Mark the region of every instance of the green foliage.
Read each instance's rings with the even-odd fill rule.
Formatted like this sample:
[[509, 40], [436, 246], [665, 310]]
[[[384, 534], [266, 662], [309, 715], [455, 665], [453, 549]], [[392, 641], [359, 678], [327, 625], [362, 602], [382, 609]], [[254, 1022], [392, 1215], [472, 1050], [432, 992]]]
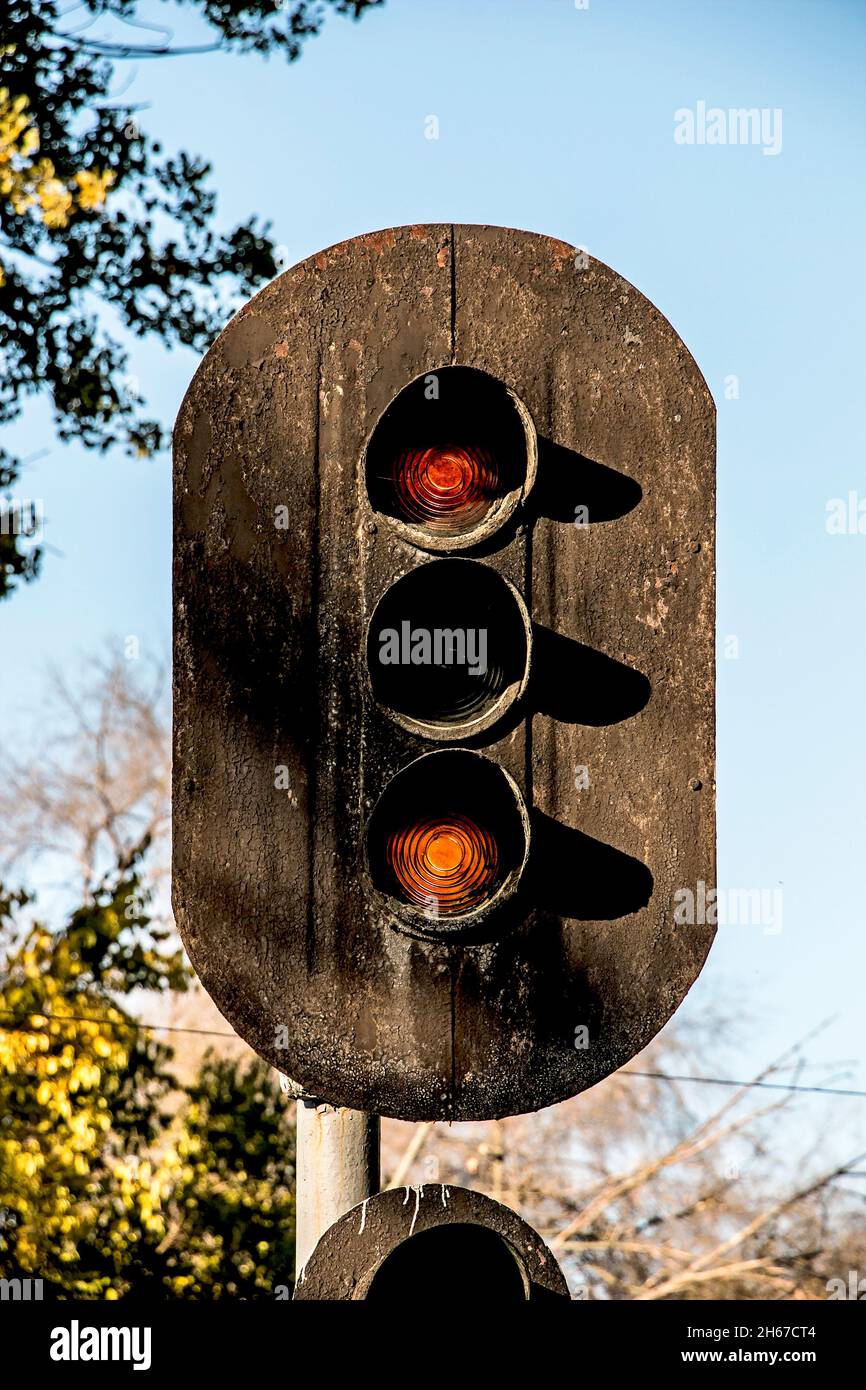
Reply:
[[[112, 1220], [120, 1172], [157, 1142], [165, 1124], [159, 1108], [172, 1083], [165, 1068], [170, 1052], [138, 1029], [112, 996], [138, 986], [153, 991], [184, 987], [186, 976], [180, 953], [161, 950], [165, 933], [150, 930], [134, 862], [120, 869], [89, 903], [72, 914], [64, 930], [54, 933], [36, 921], [17, 946], [12, 943], [0, 977], [0, 1193], [0, 1256], [9, 1256], [15, 1266], [85, 1296], [108, 1290], [125, 1235]], [[13, 909], [26, 905], [20, 894], [2, 901], [4, 933], [11, 937]]]
[[[115, 64], [137, 56], [169, 60], [181, 52], [168, 46], [104, 41], [65, 23], [62, 0], [6, 0], [3, 28], [4, 84], [0, 91], [0, 330], [4, 358], [0, 384], [0, 423], [17, 418], [27, 397], [37, 394], [49, 397], [59, 438], [102, 451], [119, 444], [133, 454], [148, 455], [163, 447], [163, 426], [141, 414], [144, 401], [128, 370], [128, 353], [97, 311], [108, 304], [128, 332], [203, 351], [224, 322], [230, 296], [248, 296], [276, 271], [268, 228], [251, 219], [224, 235], [213, 231], [216, 203], [207, 160], [184, 151], [167, 156], [141, 127], [135, 107], [108, 100], [117, 83]], [[383, 0], [287, 0], [181, 0], [214, 30], [213, 49], [280, 53], [291, 62], [300, 55], [304, 41], [320, 31], [327, 11], [356, 17]], [[10, 528], [0, 539], [0, 599], [18, 578], [33, 578], [39, 559], [20, 551]], [[86, 9], [96, 16], [134, 20], [137, 0], [85, 0]], [[20, 461], [0, 450], [0, 493], [11, 489], [20, 471]]]
[[183, 1125], [175, 1148], [182, 1164], [170, 1201], [170, 1230], [177, 1233], [167, 1250], [165, 1280], [175, 1295], [255, 1297], [270, 1293], [277, 1284], [292, 1285], [294, 1246], [294, 1131], [286, 1121], [286, 1105], [269, 1067], [257, 1058], [246, 1066], [211, 1056], [205, 1058], [182, 1117]]
[[115, 1298], [147, 1292], [186, 1297], [254, 1296], [290, 1279], [293, 1245], [293, 1133], [272, 1072], [256, 1059], [248, 1067], [207, 1056], [193, 1087], [177, 1108], [170, 1049], [154, 1040], [117, 1001], [134, 990], [152, 995], [185, 988], [189, 975], [181, 955], [147, 916], [135, 855], [56, 933], [37, 922], [16, 931], [14, 921], [29, 903], [26, 895], [0, 892], [0, 916], [6, 948], [0, 988], [0, 1275], [42, 1277], [58, 1296]]

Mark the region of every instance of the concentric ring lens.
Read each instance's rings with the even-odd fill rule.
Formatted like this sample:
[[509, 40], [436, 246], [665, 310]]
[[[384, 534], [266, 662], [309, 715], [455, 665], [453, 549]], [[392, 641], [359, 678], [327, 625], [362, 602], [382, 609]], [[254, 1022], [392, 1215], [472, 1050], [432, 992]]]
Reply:
[[517, 786], [499, 765], [476, 753], [461, 749], [450, 749], [425, 755], [406, 766], [385, 785], [367, 825], [368, 868], [375, 887], [389, 899], [397, 926], [402, 922], [414, 932], [443, 936], [470, 929], [486, 909], [508, 896], [518, 882], [528, 855], [530, 823]]
[[448, 557], [420, 565], [389, 586], [374, 610], [367, 633], [367, 660], [373, 694], [398, 722], [432, 738], [453, 738], [457, 729], [468, 736], [496, 722], [524, 690], [528, 676], [531, 627], [524, 603], [511, 585], [497, 572], [478, 561]]
[[488, 829], [459, 814], [425, 819], [392, 831], [386, 841], [386, 860], [406, 901], [426, 911], [446, 915], [462, 914], [474, 910], [491, 892], [498, 881], [499, 855], [495, 839]]
[[500, 470], [494, 456], [482, 446], [451, 444], [396, 452], [393, 459], [391, 480], [396, 514], [403, 519], [442, 533], [467, 530], [482, 521], [499, 492]]
[[365, 462], [367, 492], [373, 510], [404, 530], [414, 543], [445, 550], [468, 547], [503, 525], [533, 484], [537, 454], [536, 432], [528, 410], [502, 382], [479, 369], [449, 365], [418, 378], [399, 392], [381, 416], [367, 444]]

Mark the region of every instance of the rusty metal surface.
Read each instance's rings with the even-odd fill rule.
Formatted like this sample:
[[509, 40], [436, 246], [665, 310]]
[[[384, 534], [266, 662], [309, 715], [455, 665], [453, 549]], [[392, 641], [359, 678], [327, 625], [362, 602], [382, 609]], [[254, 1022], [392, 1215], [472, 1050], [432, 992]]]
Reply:
[[[325, 1232], [297, 1279], [294, 1299], [350, 1301], [367, 1299], [372, 1282], [386, 1260], [403, 1242], [442, 1226], [483, 1227], [503, 1241], [519, 1265], [524, 1279], [526, 1302], [569, 1298], [567, 1284], [555, 1257], [536, 1232], [511, 1209], [476, 1191], [439, 1184], [385, 1190], [354, 1207]], [[481, 1265], [472, 1273], [475, 1280], [474, 1304], [484, 1303], [484, 1269]], [[442, 1297], [447, 1301], [448, 1289], [443, 1286]], [[411, 1287], [404, 1296], [414, 1296]]]
[[[409, 1119], [486, 1117], [534, 1109], [575, 1094], [630, 1060], [669, 1018], [702, 967], [714, 928], [674, 923], [676, 890], [714, 882], [714, 407], [700, 372], [670, 325], [646, 298], [597, 260], [576, 270], [573, 249], [545, 237], [498, 228], [442, 225], [395, 229], [345, 242], [289, 270], [254, 298], [228, 326], [202, 363], [184, 400], [175, 431], [175, 659], [174, 908], [193, 965], [223, 1014], [262, 1057], [332, 1103]], [[424, 940], [403, 933], [364, 882], [363, 839], [369, 809], [393, 773], [435, 745], [391, 721], [371, 700], [363, 660], [366, 622], [389, 583], [431, 557], [372, 518], [361, 458], [373, 426], [398, 390], [422, 373], [453, 363], [479, 367], [501, 380], [528, 406], [539, 436], [538, 477], [516, 527], [486, 543], [481, 557], [523, 593], [534, 625], [532, 671], [519, 714], [475, 745], [515, 778], [533, 817], [533, 848], [512, 930], [476, 945]], [[573, 526], [578, 506], [588, 507], [590, 525]], [[588, 1028], [588, 1047], [574, 1046], [580, 1027]]]

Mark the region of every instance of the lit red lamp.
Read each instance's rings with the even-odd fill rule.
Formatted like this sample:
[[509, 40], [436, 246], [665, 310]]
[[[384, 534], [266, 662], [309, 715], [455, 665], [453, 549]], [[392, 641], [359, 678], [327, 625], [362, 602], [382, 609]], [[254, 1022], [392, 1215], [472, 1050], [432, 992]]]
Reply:
[[496, 459], [486, 450], [477, 446], [456, 444], [404, 451], [395, 455], [392, 477], [396, 505], [403, 520], [434, 530], [465, 530], [482, 520], [498, 493], [500, 479]]

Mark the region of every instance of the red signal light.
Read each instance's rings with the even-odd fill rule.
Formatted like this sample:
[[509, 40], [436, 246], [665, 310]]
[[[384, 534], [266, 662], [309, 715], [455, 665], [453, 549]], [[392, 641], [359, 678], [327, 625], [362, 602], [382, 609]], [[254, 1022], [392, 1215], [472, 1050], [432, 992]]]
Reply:
[[482, 447], [454, 444], [401, 451], [394, 456], [391, 479], [396, 513], [402, 520], [423, 526], [434, 531], [465, 530], [481, 521], [500, 492], [500, 471], [492, 454]]
[[445, 551], [468, 549], [502, 528], [528, 494], [534, 482], [537, 465], [537, 435], [527, 408], [502, 382], [480, 369], [454, 365], [438, 367], [411, 381], [399, 391], [376, 421], [363, 452], [367, 493], [373, 512], [395, 526], [405, 539], [426, 549]]

